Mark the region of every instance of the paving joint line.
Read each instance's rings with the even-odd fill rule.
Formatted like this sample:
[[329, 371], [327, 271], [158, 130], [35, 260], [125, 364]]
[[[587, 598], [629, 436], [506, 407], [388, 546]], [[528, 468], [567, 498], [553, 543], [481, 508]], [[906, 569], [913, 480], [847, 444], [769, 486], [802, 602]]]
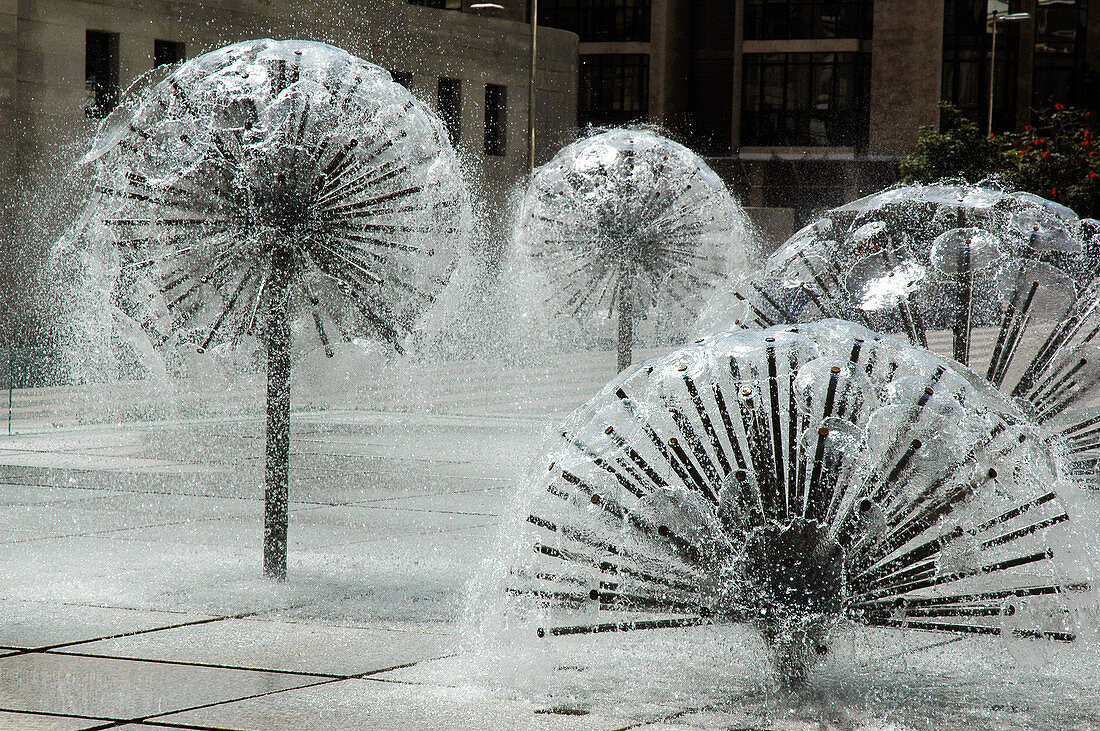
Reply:
[[197, 613], [191, 611], [167, 608], [155, 609], [99, 603], [55, 601], [39, 599], [26, 599], [15, 597], [0, 597], [0, 602], [11, 601], [24, 603], [41, 604], [52, 606], [65, 606], [77, 608], [92, 608], [152, 613], [187, 615]]
[[162, 626], [107, 635], [89, 639], [76, 640], [68, 642], [20, 649], [16, 654], [23, 655], [40, 653], [45, 654], [63, 654], [53, 652], [56, 650], [96, 642], [135, 636], [161, 631], [206, 624], [242, 617], [226, 616], [218, 616]]
[[[456, 652], [445, 655], [401, 664], [389, 667], [357, 674], [336, 676], [318, 681], [297, 686], [263, 692], [241, 697], [227, 699], [171, 711], [147, 715], [125, 720], [119, 720], [89, 729], [84, 731], [100, 731], [130, 724], [143, 724], [148, 723], [166, 725], [172, 722], [154, 720], [168, 716], [190, 712], [227, 704], [251, 700], [291, 691], [317, 687], [349, 680], [362, 679], [369, 679], [369, 676], [415, 666], [420, 662], [442, 659], [455, 656]], [[195, 728], [190, 726], [174, 726], [181, 728]]]
[[33, 710], [0, 707], [0, 712], [7, 713], [60, 718], [78, 719], [92, 721], [103, 721], [114, 720], [109, 717], [97, 716], [89, 716], [78, 714], [56, 712]]
[[307, 671], [299, 671], [258, 667], [240, 666], [194, 661], [173, 660], [160, 658], [150, 658], [110, 655], [98, 653], [73, 652], [49, 650], [40, 653], [62, 657], [77, 657], [97, 659], [114, 660], [126, 662], [142, 662], [190, 667], [231, 670], [286, 675], [301, 676], [331, 679], [338, 679], [342, 677], [339, 673], [326, 673]]
[[[8, 544], [27, 544], [46, 541], [103, 536], [141, 530], [228, 520], [241, 516], [210, 516], [157, 523], [106, 529], [105, 530], [42, 536], [22, 539], [12, 539], [4, 542]], [[366, 509], [386, 510], [447, 515], [460, 515], [478, 517], [500, 517], [495, 513], [487, 513], [383, 506], [359, 505], [352, 503], [302, 501], [288, 501], [293, 513], [304, 513], [332, 507], [360, 507]], [[295, 504], [303, 507], [293, 509]], [[245, 498], [258, 501], [259, 498]]]
[[[45, 653], [74, 655], [77, 653], [54, 653], [55, 650], [114, 639], [137, 636], [156, 632], [229, 620], [254, 618], [260, 621], [278, 621], [263, 618], [274, 612], [289, 611], [315, 605], [320, 598], [313, 597], [308, 600], [277, 607], [265, 607], [229, 615], [217, 615], [189, 621], [156, 627], [124, 632], [92, 638], [30, 648], [19, 648], [14, 655], [23, 655], [35, 653]], [[347, 600], [353, 597], [349, 595], [330, 597], [329, 601]]]
[[[177, 496], [216, 499], [257, 501], [260, 498], [244, 495], [220, 495], [197, 492], [176, 492], [172, 491], [129, 489], [105, 486], [63, 485], [37, 481], [18, 482], [6, 479], [0, 486], [34, 487], [70, 490], [124, 494], [166, 496]], [[292, 500], [290, 504], [317, 505], [328, 507], [357, 506], [370, 507], [364, 503], [393, 501], [413, 497], [459, 495], [505, 489], [505, 486], [472, 488], [454, 491], [430, 492], [414, 495], [400, 495], [342, 502], [326, 502], [303, 500]], [[510, 482], [512, 478], [471, 476], [457, 476], [458, 478]], [[51, 505], [55, 503], [43, 503], [43, 505]], [[386, 474], [405, 474], [396, 472]]]

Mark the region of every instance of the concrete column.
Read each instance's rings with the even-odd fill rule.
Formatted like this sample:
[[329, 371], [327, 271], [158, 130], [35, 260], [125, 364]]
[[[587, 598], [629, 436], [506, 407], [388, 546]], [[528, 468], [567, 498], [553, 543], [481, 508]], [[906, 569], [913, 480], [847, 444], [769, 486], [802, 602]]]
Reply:
[[649, 66], [649, 90], [648, 113], [649, 120], [658, 124], [665, 124], [666, 120], [668, 83], [673, 79], [668, 78], [665, 58], [669, 45], [669, 15], [675, 0], [651, 0], [651, 18]]
[[902, 155], [916, 142], [920, 126], [938, 124], [938, 104], [941, 92], [944, 11], [943, 2], [914, 3], [910, 0], [876, 0], [874, 4], [869, 151], [874, 154]]
[[[690, 86], [687, 82], [691, 72], [691, 8], [689, 0], [663, 0], [664, 11], [661, 45], [651, 57], [651, 85], [655, 67], [655, 61], [659, 61], [661, 82], [661, 99], [651, 99], [651, 108], [660, 110], [661, 117], [660, 122], [675, 129], [682, 124], [688, 113]], [[655, 101], [660, 106], [653, 106]]]

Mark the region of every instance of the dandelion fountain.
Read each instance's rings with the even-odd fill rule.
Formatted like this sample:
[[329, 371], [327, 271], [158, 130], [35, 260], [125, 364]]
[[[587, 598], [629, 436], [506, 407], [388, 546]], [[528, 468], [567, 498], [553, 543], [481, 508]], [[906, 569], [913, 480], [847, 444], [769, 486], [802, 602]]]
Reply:
[[[1097, 656], [1097, 506], [1089, 495], [1096, 482], [1097, 417], [1086, 410], [1100, 381], [1093, 341], [1099, 331], [1096, 224], [1035, 196], [975, 186], [945, 184], [894, 188], [832, 211], [794, 236], [764, 267], [716, 295], [702, 321], [710, 336], [622, 373], [558, 429], [517, 489], [513, 518], [502, 529], [495, 586], [499, 599], [479, 604], [496, 636], [480, 633], [487, 648], [522, 646], [542, 660], [540, 693], [584, 704], [611, 688], [639, 688], [632, 700], [694, 701], [715, 709], [747, 682], [745, 669], [766, 658], [770, 673], [762, 688], [784, 687], [803, 698], [876, 716], [884, 706], [850, 697], [856, 687], [882, 699], [892, 684], [910, 703], [917, 683], [933, 688], [918, 712], [952, 727], [970, 720], [984, 702], [994, 711], [1015, 696], [1001, 683], [984, 681], [981, 702], [944, 694], [953, 682], [972, 690], [996, 653], [1006, 651], [1026, 706], [1020, 729], [1052, 714], [1087, 728], [1100, 717], [1080, 703], [1097, 674], [1081, 670]], [[965, 640], [969, 649], [914, 676], [910, 659]], [[871, 655], [887, 675], [877, 684], [859, 676]], [[740, 715], [760, 697], [744, 691], [734, 705]]]
[[803, 684], [815, 660], [829, 653], [829, 637], [840, 622], [967, 634], [1030, 637], [1073, 643], [1079, 630], [1071, 610], [1092, 592], [1085, 566], [1076, 562], [1071, 522], [1060, 492], [1073, 489], [1073, 476], [1025, 414], [993, 388], [946, 359], [840, 320], [714, 335], [623, 374], [571, 417], [542, 461], [542, 475], [529, 481], [521, 511], [525, 523], [505, 589], [539, 638], [743, 622], [759, 628], [779, 676], [786, 684]]
[[323, 348], [331, 358], [334, 340], [378, 339], [397, 349], [416, 326], [418, 315], [433, 302], [457, 264], [470, 223], [469, 201], [458, 164], [440, 120], [384, 70], [329, 45], [311, 42], [259, 40], [240, 43], [194, 58], [158, 80], [149, 80], [103, 124], [86, 161], [96, 165], [95, 192], [80, 224], [61, 246], [62, 254], [92, 251], [102, 258], [92, 288], [115, 303], [113, 322], [137, 323], [154, 348], [172, 355], [243, 352], [267, 363], [267, 447], [264, 573], [279, 580], [286, 577], [287, 490], [292, 347]]
[[751, 247], [746, 214], [703, 160], [686, 148], [645, 128], [620, 128], [587, 136], [563, 148], [552, 160], [534, 172], [518, 210], [514, 240], [547, 276], [552, 308], [559, 313], [575, 316], [618, 313], [617, 367], [620, 372], [630, 364], [635, 322], [653, 307], [668, 311], [692, 309], [694, 299], [725, 274], [729, 262], [740, 266], [749, 259]]
[[930, 347], [973, 369], [1011, 396], [1028, 400], [1041, 422], [1082, 401], [1100, 379], [1091, 353], [1100, 302], [1100, 222], [1079, 219], [1070, 209], [1032, 195], [973, 185], [945, 183], [895, 187], [827, 212], [790, 239], [763, 267], [714, 300], [705, 316], [708, 326], [759, 326], [837, 317], [862, 323], [881, 333], [896, 333], [923, 347]]

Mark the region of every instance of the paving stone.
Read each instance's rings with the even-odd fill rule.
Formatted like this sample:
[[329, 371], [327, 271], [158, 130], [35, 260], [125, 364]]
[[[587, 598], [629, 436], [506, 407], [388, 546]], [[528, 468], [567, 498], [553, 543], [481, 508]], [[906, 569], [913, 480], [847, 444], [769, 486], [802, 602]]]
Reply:
[[73, 652], [122, 657], [337, 675], [352, 675], [381, 670], [448, 654], [454, 650], [455, 637], [443, 634], [426, 632], [421, 629], [386, 630], [271, 620], [227, 620], [80, 645]]
[[0, 647], [33, 648], [80, 641], [177, 624], [205, 618], [205, 615], [158, 611], [138, 610], [114, 607], [0, 599]]
[[113, 719], [132, 719], [304, 685], [316, 680], [306, 676], [85, 657], [50, 653], [30, 653], [0, 659], [0, 707], [12, 711], [35, 711]]
[[221, 725], [245, 729], [293, 728], [297, 731], [360, 731], [401, 729], [410, 731], [462, 728], [470, 731], [511, 729], [540, 730], [581, 730], [620, 729], [631, 724], [628, 719], [590, 715], [577, 716], [535, 712], [537, 707], [528, 703], [495, 698], [478, 689], [419, 686], [365, 680], [342, 681], [161, 717], [156, 720], [167, 722]]
[[93, 720], [34, 714], [0, 711], [0, 729], [9, 729], [13, 731], [75, 731], [101, 725], [107, 721], [101, 720]]

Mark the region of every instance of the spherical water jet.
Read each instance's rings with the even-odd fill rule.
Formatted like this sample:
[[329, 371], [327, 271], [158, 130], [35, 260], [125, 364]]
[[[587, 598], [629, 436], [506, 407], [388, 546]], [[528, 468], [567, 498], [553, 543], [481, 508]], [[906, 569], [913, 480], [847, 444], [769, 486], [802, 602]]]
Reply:
[[79, 245], [107, 251], [98, 286], [110, 293], [124, 319], [137, 323], [160, 351], [220, 352], [255, 351], [266, 356], [268, 385], [265, 575], [285, 579], [291, 347], [323, 348], [331, 358], [334, 342], [365, 338], [380, 340], [400, 351], [422, 312], [433, 303], [461, 256], [470, 224], [469, 202], [461, 171], [440, 120], [384, 70], [332, 46], [314, 42], [258, 40], [235, 44], [185, 62], [105, 122], [87, 158], [98, 167], [95, 193], [75, 237]]
[[688, 646], [705, 627], [753, 626], [760, 632], [779, 680], [789, 686], [805, 685], [815, 664], [830, 655], [833, 637], [852, 626], [1074, 643], [1087, 622], [1076, 610], [1095, 605], [1090, 558], [1080, 556], [1080, 546], [1095, 544], [1092, 528], [1074, 522], [1072, 497], [1076, 485], [1057, 448], [1020, 409], [975, 374], [940, 356], [838, 320], [718, 334], [623, 373], [568, 420], [521, 490], [513, 523], [505, 531], [499, 632], [515, 626], [529, 645], [574, 636], [653, 630], [675, 631]]
[[827, 212], [789, 239], [763, 268], [714, 298], [705, 317], [706, 328], [758, 327], [836, 317], [864, 324], [878, 332], [903, 336], [913, 344], [934, 349], [972, 368], [1011, 398], [1019, 399], [1047, 431], [1072, 435], [1071, 458], [1080, 474], [1095, 474], [1100, 461], [1093, 425], [1075, 410], [1092, 404], [1100, 378], [1100, 355], [1095, 342], [1100, 324], [1100, 224], [1078, 218], [1071, 210], [1031, 194], [1007, 192], [993, 187], [945, 183], [895, 187]]
[[571, 143], [534, 173], [520, 205], [513, 238], [549, 280], [551, 306], [556, 312], [572, 316], [618, 314], [618, 371], [629, 366], [635, 323], [652, 308], [668, 312], [692, 310], [694, 298], [725, 274], [728, 265], [741, 266], [749, 261], [752, 251], [747, 216], [719, 178], [702, 159], [684, 147], [645, 128], [612, 129]]

